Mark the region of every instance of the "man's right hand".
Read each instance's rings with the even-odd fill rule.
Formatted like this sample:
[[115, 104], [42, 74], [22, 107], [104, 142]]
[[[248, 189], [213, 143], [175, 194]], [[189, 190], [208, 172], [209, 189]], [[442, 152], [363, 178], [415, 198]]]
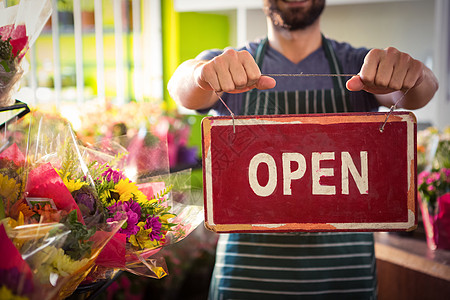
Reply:
[[276, 81], [272, 78], [267, 76], [262, 76], [259, 68], [252, 56], [247, 50], [237, 51], [233, 49], [228, 49], [218, 56], [208, 61], [199, 62], [194, 71], [194, 78], [198, 86], [205, 90], [220, 92], [235, 93], [240, 93], [245, 92], [254, 88], [261, 89], [268, 89], [272, 88], [276, 85]]

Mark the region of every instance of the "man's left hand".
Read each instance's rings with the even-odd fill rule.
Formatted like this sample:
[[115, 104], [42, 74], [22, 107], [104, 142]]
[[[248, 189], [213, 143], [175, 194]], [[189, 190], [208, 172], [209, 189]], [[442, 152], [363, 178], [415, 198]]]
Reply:
[[351, 91], [355, 91], [364, 90], [370, 93], [377, 94], [385, 94], [400, 90], [404, 92], [409, 89], [419, 84], [423, 80], [424, 67], [423, 63], [413, 58], [408, 54], [400, 51], [393, 47], [383, 49], [373, 49], [369, 51], [364, 60], [364, 63], [358, 75], [353, 77], [347, 81], [347, 88]]

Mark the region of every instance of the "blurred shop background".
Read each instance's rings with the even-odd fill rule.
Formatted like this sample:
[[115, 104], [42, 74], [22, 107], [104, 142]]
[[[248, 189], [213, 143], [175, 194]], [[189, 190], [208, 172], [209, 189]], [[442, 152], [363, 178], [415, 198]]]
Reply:
[[[246, 41], [266, 36], [265, 17], [261, 9], [263, 0], [53, 0], [54, 13], [26, 57], [27, 69], [16, 98], [45, 113], [69, 120], [80, 138], [93, 143], [103, 136], [121, 137], [137, 132], [143, 128], [155, 128], [169, 132], [169, 154], [171, 169], [193, 168], [193, 188], [202, 189], [201, 157], [201, 137], [200, 122], [203, 117], [177, 106], [168, 94], [166, 87], [168, 80], [179, 64], [210, 48], [241, 47]], [[440, 88], [431, 103], [425, 108], [415, 111], [419, 130], [432, 126], [441, 130], [450, 125], [450, 63], [449, 54], [450, 24], [450, 5], [448, 0], [328, 0], [322, 19], [323, 33], [339, 41], [346, 41], [355, 46], [383, 48], [393, 46], [422, 61], [433, 70], [440, 82]], [[206, 299], [217, 236], [200, 228], [180, 244], [166, 250], [170, 275], [160, 280], [139, 278], [128, 275], [118, 279], [102, 297], [113, 299], [147, 296], [153, 299]], [[13, 5], [19, 1], [8, 0], [6, 5]], [[120, 141], [126, 146], [126, 139]]]

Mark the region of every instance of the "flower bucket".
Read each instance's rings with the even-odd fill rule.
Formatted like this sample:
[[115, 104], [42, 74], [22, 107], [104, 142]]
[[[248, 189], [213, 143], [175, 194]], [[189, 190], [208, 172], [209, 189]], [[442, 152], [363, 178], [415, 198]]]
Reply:
[[450, 193], [447, 193], [437, 198], [437, 208], [435, 213], [429, 211], [427, 204], [422, 201], [419, 194], [418, 198], [424, 226], [426, 235], [427, 246], [432, 250], [439, 249], [443, 249], [450, 250]]

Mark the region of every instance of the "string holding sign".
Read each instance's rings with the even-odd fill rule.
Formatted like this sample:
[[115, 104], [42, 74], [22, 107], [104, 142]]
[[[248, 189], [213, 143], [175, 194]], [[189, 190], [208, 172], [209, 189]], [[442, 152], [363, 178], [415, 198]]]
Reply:
[[[285, 74], [278, 73], [272, 74], [263, 74], [264, 76], [277, 77], [351, 77], [359, 75], [357, 74], [306, 74], [302, 72], [301, 73]], [[388, 119], [392, 113], [397, 107], [398, 104], [405, 96], [408, 93], [409, 89], [390, 107], [390, 109], [385, 120], [378, 130], [381, 132], [383, 132]]]
[[408, 89], [391, 107], [388, 113], [384, 122], [380, 127], [379, 131], [382, 132], [384, 131], [384, 128], [387, 121], [389, 117], [396, 108], [399, 103], [405, 96], [409, 91], [411, 89]]
[[233, 112], [231, 110], [226, 104], [225, 102], [220, 96], [216, 90], [215, 92], [216, 94], [222, 103], [227, 109], [229, 111], [232, 118], [233, 129], [233, 133], [235, 133], [235, 120], [234, 116], [235, 116]]
[[[290, 74], [284, 73], [276, 73], [262, 74], [262, 76], [279, 77], [351, 77], [359, 75], [357, 74], [306, 74], [302, 72], [300, 73], [294, 73]], [[382, 133], [387, 122], [390, 116], [400, 102], [406, 95], [410, 89], [408, 89], [390, 108], [388, 113], [387, 113], [385, 121], [380, 126], [379, 131]], [[224, 100], [222, 99], [217, 91], [215, 92], [219, 99], [229, 112], [232, 118], [233, 126], [233, 133], [235, 133], [235, 121], [234, 114], [231, 110], [226, 104]]]
[[262, 74], [263, 76], [278, 77], [350, 77], [357, 76], [357, 74], [306, 74], [302, 72], [303, 73], [284, 74], [277, 73], [271, 74]]

